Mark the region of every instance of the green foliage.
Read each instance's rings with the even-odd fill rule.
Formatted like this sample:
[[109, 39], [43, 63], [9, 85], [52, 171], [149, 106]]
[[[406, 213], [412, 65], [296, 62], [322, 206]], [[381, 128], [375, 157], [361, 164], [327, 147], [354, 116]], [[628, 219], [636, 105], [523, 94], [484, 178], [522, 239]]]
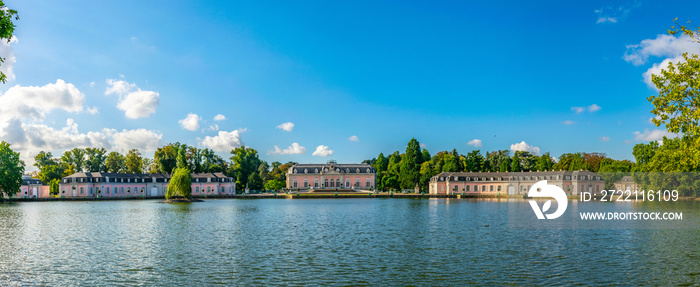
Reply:
[[107, 171], [106, 164], [105, 164], [107, 152], [105, 148], [86, 148], [85, 151], [87, 159], [86, 158], [85, 165], [86, 171], [91, 172], [103, 172]]
[[257, 172], [253, 172], [248, 176], [247, 183], [248, 188], [252, 190], [262, 190], [264, 186], [263, 187], [263, 182], [261, 177], [259, 173]]
[[48, 182], [48, 183], [50, 190], [50, 194], [55, 196], [59, 194], [59, 187], [60, 179], [53, 179]]
[[132, 149], [128, 151], [125, 162], [126, 172], [129, 173], [134, 174], [138, 174], [143, 173], [142, 169], [143, 165], [143, 159], [141, 156], [140, 152], [136, 149]]
[[485, 158], [481, 155], [480, 150], [473, 150], [467, 154], [466, 159], [464, 166], [465, 167], [465, 171], [482, 171], [484, 164]]
[[[0, 1], [0, 38], [5, 40], [9, 43], [12, 39], [15, 27], [13, 20], [19, 20], [18, 13], [16, 10], [10, 9], [6, 7], [3, 1]], [[6, 75], [2, 72], [0, 72], [0, 82], [5, 83], [7, 79]], [[4, 63], [5, 59], [0, 57], [0, 63]]]
[[[258, 169], [262, 161], [258, 158], [258, 153], [255, 149], [243, 146], [231, 150], [232, 155], [231, 160], [233, 164], [231, 172], [236, 179], [236, 185], [240, 187], [245, 187], [251, 175], [254, 173], [259, 174], [256, 176], [260, 177]], [[262, 188], [262, 179], [260, 179], [260, 182], [258, 190]], [[249, 189], [254, 189], [252, 186], [248, 185]]]
[[11, 197], [18, 193], [22, 184], [22, 175], [24, 172], [24, 163], [20, 159], [20, 154], [12, 150], [9, 143], [2, 141], [0, 144], [0, 202], [4, 201], [4, 196]]
[[285, 187], [285, 183], [286, 182], [275, 179], [271, 179], [273, 180], [268, 180], [265, 184], [265, 190], [275, 190], [275, 191], [283, 189]]
[[516, 152], [512, 159], [511, 167], [511, 171], [514, 172], [518, 172], [522, 171], [521, 161], [520, 160], [519, 153]]
[[419, 142], [413, 137], [408, 143], [405, 153], [401, 161], [399, 179], [400, 177], [400, 188], [404, 189], [408, 189], [413, 188], [419, 183], [420, 177], [420, 166], [423, 161], [423, 155], [421, 151]]
[[191, 174], [189, 169], [185, 168], [176, 168], [173, 173], [168, 186], [167, 191], [165, 195], [166, 199], [168, 199], [174, 196], [179, 196], [187, 198], [191, 198]]
[[107, 156], [106, 160], [105, 161], [105, 168], [108, 172], [113, 173], [120, 173], [125, 171], [126, 169], [125, 160], [126, 160], [124, 156], [117, 152], [110, 152]]
[[62, 163], [66, 166], [72, 166], [73, 172], [80, 172], [84, 171], [86, 157], [86, 153], [84, 149], [76, 148], [64, 152], [61, 158]]
[[554, 163], [549, 153], [550, 152], [547, 152], [540, 156], [537, 160], [536, 166], [536, 170], [543, 171], [551, 171], [553, 168]]
[[38, 177], [42, 182], [47, 183], [51, 182], [53, 180], [60, 180], [64, 175], [65, 170], [64, 170], [62, 166], [55, 164], [51, 165], [44, 165], [41, 169], [38, 174]]
[[589, 165], [585, 161], [584, 157], [582, 153], [565, 153], [560, 156], [558, 162], [552, 166], [554, 170], [557, 170], [573, 171], [578, 170], [590, 170]]
[[507, 161], [502, 161], [499, 172], [508, 172], [509, 170], [510, 165], [509, 165]]

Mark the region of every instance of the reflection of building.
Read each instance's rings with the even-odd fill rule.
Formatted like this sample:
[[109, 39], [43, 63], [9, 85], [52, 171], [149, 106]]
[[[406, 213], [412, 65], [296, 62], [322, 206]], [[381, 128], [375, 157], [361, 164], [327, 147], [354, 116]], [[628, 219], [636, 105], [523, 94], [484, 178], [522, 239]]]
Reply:
[[548, 184], [556, 185], [562, 188], [567, 194], [574, 195], [578, 194], [583, 191], [597, 194], [604, 189], [604, 182], [602, 178], [596, 174], [589, 171], [546, 171], [542, 172], [443, 172], [431, 178], [429, 185], [429, 194], [449, 194], [462, 193], [481, 194], [522, 195], [527, 194], [532, 185], [541, 180], [547, 180]]
[[44, 184], [41, 180], [32, 178], [28, 176], [23, 176], [23, 182], [20, 189], [20, 194], [16, 195], [16, 197], [23, 198], [32, 198], [45, 197], [49, 197], [49, 186]]
[[616, 190], [628, 191], [632, 191], [633, 192], [637, 190], [641, 191], [641, 187], [636, 184], [633, 180], [631, 176], [624, 176], [622, 179], [614, 183], [615, 189]]
[[[88, 172], [79, 172], [63, 178], [60, 183], [59, 192], [61, 196], [66, 197], [112, 197], [145, 196], [163, 196], [167, 189], [170, 178], [170, 174], [138, 174], [116, 173]], [[192, 174], [192, 195], [226, 195], [235, 193], [235, 180], [221, 173], [201, 173], [199, 174]]]
[[287, 172], [287, 179], [286, 185], [288, 189], [317, 189], [340, 188], [372, 189], [376, 188], [376, 171], [370, 164], [339, 164], [333, 161], [331, 161], [326, 164], [297, 164], [289, 168]]

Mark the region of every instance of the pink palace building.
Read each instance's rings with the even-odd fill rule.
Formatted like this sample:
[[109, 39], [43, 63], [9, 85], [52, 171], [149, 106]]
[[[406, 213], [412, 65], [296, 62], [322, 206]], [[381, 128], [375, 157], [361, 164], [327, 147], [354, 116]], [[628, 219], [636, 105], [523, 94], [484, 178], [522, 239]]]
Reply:
[[338, 188], [367, 190], [376, 188], [376, 171], [370, 164], [339, 164], [334, 161], [330, 161], [325, 164], [297, 164], [289, 168], [287, 172], [286, 187], [293, 190], [306, 189], [333, 189]]
[[20, 188], [20, 193], [15, 195], [15, 197], [20, 198], [42, 198], [49, 197], [49, 192], [50, 190], [48, 185], [44, 184], [41, 180], [32, 178], [29, 176], [23, 176], [23, 182]]
[[[167, 190], [170, 178], [170, 174], [139, 174], [117, 173], [89, 172], [79, 172], [63, 178], [59, 186], [59, 193], [61, 197], [118, 197], [141, 196], [163, 196]], [[230, 195], [235, 194], [235, 180], [221, 173], [200, 173], [198, 174], [192, 174], [192, 195]]]
[[582, 192], [588, 192], [594, 194], [599, 194], [604, 188], [604, 181], [602, 177], [593, 172], [581, 170], [582, 171], [548, 171], [526, 172], [443, 172], [431, 178], [429, 184], [429, 194], [474, 194], [523, 195], [527, 194], [531, 186], [537, 182], [546, 179], [548, 184], [556, 185], [560, 187], [569, 195], [576, 195]]

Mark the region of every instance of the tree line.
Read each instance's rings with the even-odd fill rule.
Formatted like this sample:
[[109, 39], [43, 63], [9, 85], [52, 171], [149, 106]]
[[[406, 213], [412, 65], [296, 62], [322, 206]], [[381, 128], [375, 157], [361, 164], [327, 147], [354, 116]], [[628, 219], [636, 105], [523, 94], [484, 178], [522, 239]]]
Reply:
[[376, 157], [362, 162], [372, 165], [377, 170], [377, 189], [382, 190], [395, 190], [412, 189], [417, 186], [422, 190], [427, 190], [430, 178], [442, 172], [508, 172], [564, 170], [568, 171], [583, 170], [613, 172], [630, 172], [634, 163], [628, 160], [616, 160], [609, 158], [603, 153], [564, 153], [556, 160], [547, 152], [541, 155], [536, 155], [526, 151], [515, 151], [512, 155], [510, 150], [499, 150], [483, 153], [479, 150], [473, 150], [466, 154], [459, 154], [455, 148], [451, 151], [441, 151], [432, 156], [427, 149], [421, 149], [419, 141], [413, 138], [408, 143], [404, 153], [394, 152], [387, 157], [382, 152]]

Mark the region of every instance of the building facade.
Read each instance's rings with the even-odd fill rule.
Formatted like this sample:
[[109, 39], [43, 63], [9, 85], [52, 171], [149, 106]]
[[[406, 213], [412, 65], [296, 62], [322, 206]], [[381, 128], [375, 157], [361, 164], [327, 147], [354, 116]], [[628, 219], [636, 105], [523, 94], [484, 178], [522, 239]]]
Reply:
[[370, 164], [341, 164], [331, 161], [325, 164], [297, 164], [291, 167], [287, 170], [286, 189], [333, 189], [337, 188], [352, 189], [361, 189], [365, 190], [376, 189], [376, 171]]
[[642, 191], [641, 186], [635, 183], [632, 177], [633, 176], [624, 176], [618, 181], [614, 183], [615, 190], [628, 191], [634, 192], [635, 191]]
[[542, 172], [443, 172], [431, 178], [429, 184], [429, 194], [455, 194], [468, 193], [508, 195], [523, 195], [527, 194], [531, 186], [541, 180], [547, 180], [547, 183], [559, 186], [569, 195], [576, 195], [584, 191], [594, 194], [600, 193], [604, 188], [604, 180], [598, 175], [589, 171], [546, 171]]
[[[170, 179], [170, 174], [138, 174], [116, 173], [90, 172], [79, 172], [71, 175], [62, 179], [59, 185], [59, 196], [64, 197], [118, 197], [141, 196], [164, 196], [167, 190]], [[235, 194], [235, 180], [221, 173], [201, 173], [199, 174], [192, 174], [192, 195], [228, 195]]]
[[42, 198], [49, 197], [50, 187], [42, 182], [41, 180], [32, 178], [28, 176], [23, 176], [23, 182], [20, 188], [20, 193], [16, 195], [16, 197], [23, 198]]

